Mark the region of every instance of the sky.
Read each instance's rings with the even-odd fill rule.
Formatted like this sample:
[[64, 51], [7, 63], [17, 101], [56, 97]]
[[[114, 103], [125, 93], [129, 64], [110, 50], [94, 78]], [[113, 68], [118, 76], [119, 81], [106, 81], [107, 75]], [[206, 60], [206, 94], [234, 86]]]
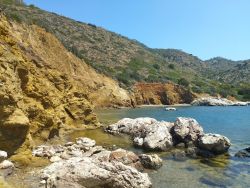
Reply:
[[218, 56], [236, 60], [250, 59], [250, 0], [24, 0], [28, 4], [33, 4], [45, 10], [69, 17], [82, 22], [91, 23], [109, 30], [139, 41], [152, 48], [170, 48], [179, 49], [197, 56], [203, 60]]

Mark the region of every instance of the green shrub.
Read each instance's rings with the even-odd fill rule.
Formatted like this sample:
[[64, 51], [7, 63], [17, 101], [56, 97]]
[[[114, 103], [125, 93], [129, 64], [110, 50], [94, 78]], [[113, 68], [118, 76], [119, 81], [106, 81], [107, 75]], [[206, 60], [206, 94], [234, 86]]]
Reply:
[[187, 79], [183, 78], [182, 78], [178, 80], [178, 84], [183, 86], [188, 87], [190, 83], [189, 82]]
[[202, 93], [203, 92], [201, 88], [197, 86], [194, 86], [191, 88], [193, 92], [198, 93]]
[[128, 75], [124, 74], [125, 73], [121, 73], [117, 75], [117, 79], [120, 83], [121, 82], [126, 85], [129, 85], [130, 81], [129, 83], [129, 79]]
[[22, 22], [22, 20], [21, 16], [15, 13], [11, 13], [7, 16], [11, 17], [9, 18], [12, 19], [12, 20], [17, 22], [20, 23]]
[[29, 7], [33, 9], [34, 9], [38, 8], [33, 4], [30, 4]]
[[175, 65], [174, 64], [170, 64], [169, 63], [168, 68], [173, 69], [175, 69]]
[[153, 67], [158, 70], [160, 69], [160, 66], [158, 64], [154, 64]]

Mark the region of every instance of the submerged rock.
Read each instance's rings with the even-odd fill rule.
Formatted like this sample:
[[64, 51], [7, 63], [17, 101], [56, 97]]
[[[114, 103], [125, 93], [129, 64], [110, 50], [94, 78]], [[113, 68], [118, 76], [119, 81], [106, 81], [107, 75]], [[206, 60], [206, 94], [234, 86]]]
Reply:
[[200, 98], [195, 100], [191, 103], [192, 105], [201, 106], [247, 106], [248, 104], [248, 102], [234, 101], [229, 100], [225, 98], [205, 97], [207, 98]]
[[235, 157], [244, 158], [250, 158], [250, 147], [246, 148], [237, 152], [235, 155]]
[[229, 148], [231, 145], [230, 141], [227, 137], [217, 134], [213, 134], [209, 133], [202, 136], [199, 140], [198, 147], [201, 149], [211, 152], [215, 154], [219, 154], [227, 152]]
[[140, 154], [142, 155], [139, 155], [140, 160], [142, 164], [145, 168], [152, 169], [159, 169], [162, 165], [163, 164], [162, 160], [159, 156], [155, 154], [150, 155], [144, 154]]
[[123, 164], [131, 166], [139, 170], [143, 170], [143, 167], [138, 156], [134, 153], [133, 152], [122, 149], [118, 149], [116, 150], [111, 152], [109, 157], [109, 161], [113, 161], [122, 162]]

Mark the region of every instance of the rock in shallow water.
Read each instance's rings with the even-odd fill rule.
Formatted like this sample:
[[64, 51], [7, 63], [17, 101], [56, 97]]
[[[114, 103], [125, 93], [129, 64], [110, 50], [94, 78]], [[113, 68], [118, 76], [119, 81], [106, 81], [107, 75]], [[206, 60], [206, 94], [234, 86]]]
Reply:
[[151, 187], [151, 183], [147, 174], [138, 172], [137, 170], [132, 167], [127, 166], [121, 163], [116, 161], [110, 162], [98, 162], [94, 161], [90, 158], [85, 157], [81, 158], [74, 157], [66, 161], [62, 161], [56, 162], [47, 167], [42, 171], [42, 175], [47, 183], [47, 188], [68, 188], [83, 187], [90, 188], [99, 187], [122, 188], [146, 188]]
[[227, 137], [217, 134], [213, 134], [209, 133], [202, 136], [199, 140], [198, 147], [207, 151], [211, 152], [215, 154], [221, 154], [227, 152], [229, 148], [231, 145], [230, 141]]
[[138, 156], [134, 153], [133, 152], [122, 149], [118, 149], [116, 150], [111, 152], [109, 157], [109, 161], [113, 161], [122, 162], [123, 164], [131, 166], [139, 170], [143, 170], [143, 167]]
[[178, 117], [173, 128], [173, 133], [176, 139], [177, 144], [178, 143], [182, 142], [185, 143], [192, 142], [196, 142], [198, 138], [204, 134], [203, 131], [203, 129], [195, 119], [190, 118]]
[[206, 97], [204, 98], [200, 98], [195, 100], [190, 104], [197, 106], [247, 106], [248, 104], [248, 102], [234, 101], [229, 100], [225, 98], [220, 98], [216, 97], [218, 98], [212, 97]]
[[[161, 121], [161, 122], [155, 120], [151, 118], [139, 118], [135, 119], [125, 118], [121, 120], [114, 124], [108, 126], [105, 130], [109, 133], [124, 133], [132, 136], [133, 141], [136, 146], [143, 147], [144, 149], [165, 151], [171, 149], [174, 145], [179, 147], [182, 143], [185, 148], [194, 148], [185, 152], [187, 156], [194, 157], [200, 153], [203, 157], [204, 153], [206, 157], [212, 156], [215, 154], [220, 154], [226, 152], [231, 145], [229, 139], [221, 135], [215, 134], [204, 134], [203, 129], [195, 119], [191, 118], [178, 117], [175, 123]], [[210, 152], [212, 155], [208, 155]]]
[[250, 147], [246, 148], [237, 152], [235, 155], [235, 157], [244, 158], [250, 158]]
[[147, 149], [154, 150], [160, 150], [162, 151], [167, 150], [173, 146], [172, 136], [171, 135], [167, 126], [163, 125], [160, 123], [158, 124], [156, 123], [152, 125], [145, 128], [146, 135], [143, 139], [143, 147]]
[[115, 124], [108, 126], [105, 130], [109, 133], [124, 133], [132, 136], [133, 138], [134, 144], [137, 146], [143, 147], [147, 149], [154, 150], [167, 150], [172, 147], [173, 143], [171, 133], [170, 135], [169, 130], [173, 127], [174, 123], [164, 122], [159, 122], [152, 118], [135, 118], [137, 119], [124, 118]]
[[[100, 146], [95, 146], [95, 141], [88, 138], [78, 138], [75, 143], [67, 144], [63, 146], [57, 145], [56, 148], [61, 148], [55, 152], [55, 146], [41, 146], [34, 150], [32, 154], [42, 157], [48, 157], [47, 152], [51, 150], [49, 158], [53, 163], [41, 171], [41, 176], [43, 184], [39, 185], [47, 188], [61, 188], [90, 187], [88, 188], [101, 187], [119, 188], [126, 187], [140, 187], [151, 187], [151, 183], [147, 174], [137, 171], [144, 169], [139, 157], [133, 152], [122, 149], [118, 149], [114, 151], [109, 151]], [[153, 164], [161, 160], [154, 155], [151, 162]]]
[[162, 165], [163, 164], [162, 160], [159, 156], [155, 154], [150, 155], [144, 154], [140, 154], [142, 155], [139, 155], [140, 160], [142, 164], [145, 168], [152, 169], [159, 169]]

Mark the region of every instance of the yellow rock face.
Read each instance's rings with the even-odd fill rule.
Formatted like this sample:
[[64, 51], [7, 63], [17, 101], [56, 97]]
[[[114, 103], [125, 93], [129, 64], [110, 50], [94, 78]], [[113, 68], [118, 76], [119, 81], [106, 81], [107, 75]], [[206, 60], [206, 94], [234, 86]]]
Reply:
[[92, 125], [99, 125], [96, 116], [92, 110], [93, 106], [124, 105], [130, 105], [130, 99], [126, 91], [120, 88], [116, 82], [111, 79], [97, 73], [82, 61], [66, 50], [60, 42], [55, 37], [44, 30], [36, 26], [27, 26], [8, 22], [4, 16], [0, 14], [0, 148], [10, 153], [22, 152], [33, 146], [37, 142], [45, 141], [56, 136], [60, 136], [63, 130]]

